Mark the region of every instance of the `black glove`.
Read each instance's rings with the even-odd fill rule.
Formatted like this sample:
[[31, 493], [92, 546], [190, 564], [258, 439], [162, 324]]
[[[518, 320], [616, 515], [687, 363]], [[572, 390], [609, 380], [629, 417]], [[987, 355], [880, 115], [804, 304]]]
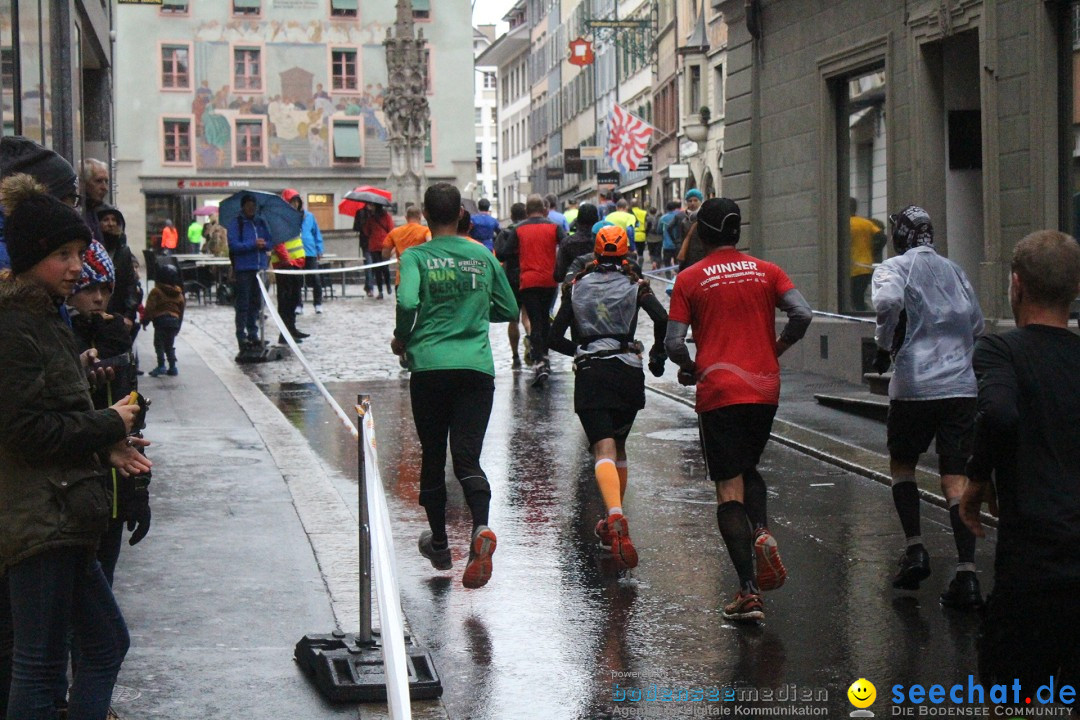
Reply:
[[662, 377], [664, 373], [665, 365], [667, 357], [665, 350], [654, 348], [649, 355], [648, 369], [656, 377]]
[[877, 351], [872, 364], [872, 368], [880, 375], [889, 370], [892, 360], [889, 351], [879, 348]]
[[696, 368], [689, 369], [681, 368], [678, 373], [678, 382], [684, 386], [691, 386], [696, 385], [697, 381], [696, 374]]
[[127, 528], [132, 534], [128, 543], [133, 546], [142, 540], [149, 531], [151, 522], [151, 513], [148, 486], [150, 482], [150, 475], [141, 475], [126, 478], [118, 477], [117, 482], [117, 497], [118, 519], [126, 520]]
[[126, 523], [127, 529], [132, 532], [129, 541], [129, 545], [133, 546], [137, 544], [146, 536], [149, 531], [151, 522], [151, 511], [149, 503], [139, 510], [139, 517], [129, 517]]

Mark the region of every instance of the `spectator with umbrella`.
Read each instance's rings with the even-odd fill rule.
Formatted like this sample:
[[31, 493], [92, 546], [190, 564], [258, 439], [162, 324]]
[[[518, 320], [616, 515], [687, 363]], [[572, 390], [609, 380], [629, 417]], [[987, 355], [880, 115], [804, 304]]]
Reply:
[[268, 250], [271, 237], [270, 228], [264, 219], [257, 216], [257, 201], [253, 193], [243, 193], [239, 199], [241, 213], [234, 219], [224, 224], [228, 234], [228, 244], [234, 272], [235, 324], [236, 336], [241, 353], [261, 348], [258, 320], [261, 313], [261, 296], [258, 283], [258, 273], [266, 269], [268, 261]]
[[236, 314], [236, 335], [240, 348], [239, 361], [245, 352], [261, 351], [263, 347], [259, 324], [261, 317], [261, 296], [258, 275], [268, 267], [268, 253], [271, 248], [300, 236], [302, 216], [276, 193], [257, 191], [242, 191], [227, 198], [219, 205], [221, 223], [226, 229], [235, 279], [234, 291]]
[[[356, 214], [353, 227], [357, 233], [365, 264], [371, 264], [374, 257], [380, 257], [386, 236], [394, 229], [393, 220], [385, 208], [386, 200], [380, 197], [381, 203], [365, 200], [365, 207]], [[365, 291], [370, 298], [373, 294], [374, 285], [378, 287], [378, 298], [383, 300], [384, 294], [384, 284], [387, 292], [393, 292], [388, 266], [381, 266], [368, 271], [365, 281]]]

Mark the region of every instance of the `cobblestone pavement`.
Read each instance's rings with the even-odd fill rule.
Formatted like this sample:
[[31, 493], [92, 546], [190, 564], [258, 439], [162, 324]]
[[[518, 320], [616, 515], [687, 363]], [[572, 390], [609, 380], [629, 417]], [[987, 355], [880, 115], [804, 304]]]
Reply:
[[[389, 349], [395, 321], [395, 297], [390, 295], [381, 300], [364, 296], [362, 288], [350, 286], [350, 296], [331, 299], [324, 302], [322, 314], [316, 314], [310, 301], [304, 306], [304, 314], [296, 319], [299, 329], [312, 335], [300, 345], [304, 355], [322, 382], [386, 379], [400, 377], [401, 369], [397, 358]], [[209, 304], [189, 304], [184, 321], [199, 326], [231, 355], [237, 353], [233, 307]], [[285, 359], [278, 361], [243, 366], [246, 373], [258, 384], [300, 382], [310, 381], [302, 366], [285, 347]], [[507, 338], [507, 323], [491, 325], [491, 340], [496, 373], [501, 374], [511, 371], [511, 355]], [[652, 333], [652, 323], [643, 311], [640, 315], [638, 337], [649, 346]], [[570, 359], [552, 352], [553, 372], [570, 372]], [[276, 341], [278, 332], [267, 314], [265, 335], [272, 342]], [[663, 283], [654, 283], [665, 306], [667, 301]], [[674, 380], [674, 372], [669, 366], [669, 373]]]

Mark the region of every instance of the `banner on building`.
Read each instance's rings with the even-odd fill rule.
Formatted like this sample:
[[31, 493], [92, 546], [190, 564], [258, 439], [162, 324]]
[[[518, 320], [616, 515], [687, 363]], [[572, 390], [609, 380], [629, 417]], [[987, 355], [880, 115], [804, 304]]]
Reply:
[[615, 104], [607, 119], [608, 129], [608, 137], [607, 156], [612, 167], [624, 172], [637, 170], [639, 165], [645, 156], [654, 127], [629, 112], [619, 104]]
[[620, 180], [620, 174], [618, 171], [602, 172], [597, 172], [597, 185], [606, 185], [615, 186], [619, 184]]
[[582, 160], [601, 160], [604, 156], [604, 147], [593, 145], [584, 145], [579, 148]]
[[584, 172], [584, 164], [581, 156], [581, 152], [579, 148], [568, 148], [564, 150], [564, 172], [578, 174]]

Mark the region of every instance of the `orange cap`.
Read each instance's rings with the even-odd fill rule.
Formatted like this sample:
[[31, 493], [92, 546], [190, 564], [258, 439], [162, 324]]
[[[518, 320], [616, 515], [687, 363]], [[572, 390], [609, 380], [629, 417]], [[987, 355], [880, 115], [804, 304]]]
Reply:
[[299, 193], [297, 190], [290, 188], [285, 188], [281, 194], [282, 198], [288, 202], [297, 197], [299, 197]]
[[602, 228], [597, 232], [594, 251], [597, 256], [608, 257], [623, 257], [628, 253], [629, 242], [626, 230], [618, 225], [610, 225]]

